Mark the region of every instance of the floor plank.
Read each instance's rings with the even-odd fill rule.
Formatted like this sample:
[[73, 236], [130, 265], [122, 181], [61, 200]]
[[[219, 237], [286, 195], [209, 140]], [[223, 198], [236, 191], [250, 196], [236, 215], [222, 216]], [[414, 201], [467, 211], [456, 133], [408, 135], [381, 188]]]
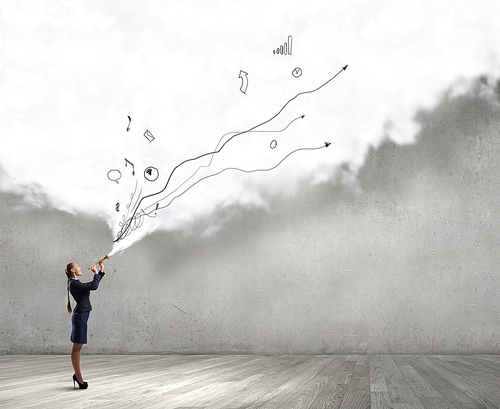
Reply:
[[89, 383], [88, 390], [74, 390], [71, 378], [73, 372], [69, 356], [48, 355], [28, 356], [0, 355], [0, 407], [5, 408], [89, 408], [135, 408], [139, 407], [177, 409], [424, 409], [500, 409], [500, 357], [481, 355], [472, 356], [460, 355], [413, 356], [409, 355], [354, 355], [344, 356], [322, 355], [253, 356], [245, 355], [83, 355], [81, 361], [84, 377]]
[[[442, 395], [446, 402], [452, 404], [455, 408], [474, 409], [484, 409], [483, 405], [468, 396], [465, 391], [458, 387], [450, 381], [446, 370], [438, 366], [430, 360], [431, 357], [421, 357], [413, 359], [412, 366]], [[439, 402], [439, 400], [435, 400], [428, 398], [430, 399], [421, 399], [421, 402]]]

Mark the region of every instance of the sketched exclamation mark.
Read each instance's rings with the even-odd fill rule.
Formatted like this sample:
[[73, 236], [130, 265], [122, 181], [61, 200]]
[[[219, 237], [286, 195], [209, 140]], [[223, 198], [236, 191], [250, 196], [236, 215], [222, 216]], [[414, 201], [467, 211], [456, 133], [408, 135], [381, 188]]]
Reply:
[[128, 116], [129, 122], [128, 126], [126, 130], [128, 131], [126, 132], [130, 131], [130, 128], [131, 118], [132, 117]]

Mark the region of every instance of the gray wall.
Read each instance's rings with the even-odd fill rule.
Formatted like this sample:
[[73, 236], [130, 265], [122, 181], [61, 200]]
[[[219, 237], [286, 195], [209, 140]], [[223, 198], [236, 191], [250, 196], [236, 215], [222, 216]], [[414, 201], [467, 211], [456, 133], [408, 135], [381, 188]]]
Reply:
[[[269, 210], [253, 208], [226, 208], [192, 225], [190, 231], [156, 232], [112, 259], [106, 265], [107, 274], [91, 297], [94, 308], [90, 316], [88, 353], [248, 353], [271, 354], [310, 353], [499, 353], [499, 235], [500, 129], [499, 86], [481, 78], [465, 96], [445, 97], [432, 111], [421, 111], [415, 117], [422, 127], [415, 144], [402, 146], [386, 141], [368, 152], [364, 166], [355, 173], [347, 165], [327, 183], [311, 186], [305, 181], [296, 197], [272, 197]], [[26, 204], [22, 194], [0, 194], [0, 354], [67, 353], [70, 348], [70, 318], [66, 311], [66, 280], [63, 267], [72, 260], [85, 267], [110, 250], [113, 238], [104, 221], [84, 214], [72, 215], [43, 206], [39, 208]], [[200, 232], [212, 222], [227, 220], [215, 238], [201, 238]], [[91, 280], [91, 272], [85, 272], [82, 281]], [[37, 193], [40, 202], [44, 202], [43, 194]], [[25, 192], [37, 190], [31, 186]]]

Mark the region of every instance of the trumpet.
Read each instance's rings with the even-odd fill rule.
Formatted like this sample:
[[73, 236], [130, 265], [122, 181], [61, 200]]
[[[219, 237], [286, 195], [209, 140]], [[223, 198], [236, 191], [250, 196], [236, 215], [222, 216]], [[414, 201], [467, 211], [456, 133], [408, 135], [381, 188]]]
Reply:
[[97, 264], [98, 264], [105, 260], [109, 260], [109, 258], [107, 254], [105, 257], [101, 259], [92, 266], [87, 269], [89, 270], [94, 266]]

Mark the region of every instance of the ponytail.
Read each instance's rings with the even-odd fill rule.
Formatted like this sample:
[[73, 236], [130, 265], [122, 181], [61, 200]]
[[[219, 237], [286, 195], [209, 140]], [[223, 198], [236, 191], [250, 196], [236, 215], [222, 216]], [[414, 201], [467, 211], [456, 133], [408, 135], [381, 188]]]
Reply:
[[69, 315], [70, 313], [71, 315], [72, 311], [69, 294], [69, 283], [70, 277], [71, 279], [73, 275], [71, 271], [71, 270], [74, 266], [74, 263], [69, 263], [66, 267], [65, 274], [66, 272], [67, 278], [67, 298], [68, 296], [67, 309]]

